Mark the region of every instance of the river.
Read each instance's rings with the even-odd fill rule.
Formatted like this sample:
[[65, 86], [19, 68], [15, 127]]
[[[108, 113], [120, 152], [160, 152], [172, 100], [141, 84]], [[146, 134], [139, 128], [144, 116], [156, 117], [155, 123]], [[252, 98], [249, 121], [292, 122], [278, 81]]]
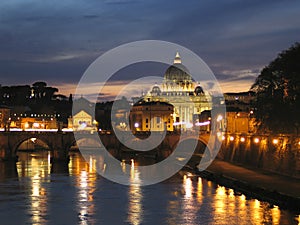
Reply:
[[107, 180], [96, 173], [84, 160], [79, 153], [71, 153], [69, 165], [51, 169], [50, 158], [50, 153], [46, 151], [40, 152], [25, 152], [19, 153], [19, 160], [16, 164], [0, 162], [0, 224], [6, 225], [37, 224], [77, 224], [81, 225], [92, 224], [130, 224], [134, 225], [145, 224], [191, 225], [202, 224], [300, 224], [300, 216], [294, 213], [255, 199], [249, 199], [241, 193], [236, 193], [231, 189], [226, 188], [196, 176], [182, 172], [161, 183], [144, 187], [136, 186], [124, 186]]

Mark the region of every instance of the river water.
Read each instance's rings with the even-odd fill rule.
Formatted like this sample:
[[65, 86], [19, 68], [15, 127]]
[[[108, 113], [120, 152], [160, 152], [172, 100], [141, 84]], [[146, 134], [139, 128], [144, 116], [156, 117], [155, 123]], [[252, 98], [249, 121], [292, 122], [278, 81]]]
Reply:
[[19, 153], [19, 161], [15, 164], [1, 162], [0, 167], [0, 224], [6, 225], [39, 224], [78, 224], [82, 225], [91, 224], [103, 224], [107, 225], [130, 224], [134, 225], [145, 224], [191, 225], [200, 224], [300, 224], [300, 216], [286, 210], [282, 210], [278, 207], [253, 199], [247, 199], [242, 193], [236, 193], [232, 190], [218, 185], [210, 181], [182, 172], [164, 182], [154, 185], [144, 187], [136, 186], [123, 186], [107, 180], [98, 175], [83, 159], [79, 153], [71, 153], [70, 163], [66, 166], [60, 166], [51, 169], [50, 160], [50, 153], [49, 152]]

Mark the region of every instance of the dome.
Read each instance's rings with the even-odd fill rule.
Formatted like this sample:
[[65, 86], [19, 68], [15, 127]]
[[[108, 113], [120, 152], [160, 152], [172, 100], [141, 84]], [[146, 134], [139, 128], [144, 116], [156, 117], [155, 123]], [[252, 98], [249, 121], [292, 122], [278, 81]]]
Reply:
[[160, 95], [161, 94], [161, 90], [158, 85], [155, 85], [152, 89], [151, 94], [154, 95]]
[[194, 92], [197, 96], [198, 95], [204, 94], [203, 88], [199, 85], [195, 88]]
[[178, 51], [174, 60], [174, 64], [169, 67], [166, 71], [164, 77], [165, 80], [167, 81], [171, 81], [180, 82], [187, 81], [192, 82], [192, 79], [187, 68], [181, 63], [181, 59], [179, 54]]

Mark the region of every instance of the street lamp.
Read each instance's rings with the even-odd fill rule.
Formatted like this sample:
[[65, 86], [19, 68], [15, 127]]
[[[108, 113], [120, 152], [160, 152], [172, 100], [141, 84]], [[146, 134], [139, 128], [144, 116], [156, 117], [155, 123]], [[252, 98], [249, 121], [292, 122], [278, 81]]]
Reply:
[[217, 117], [217, 122], [219, 123], [219, 127], [218, 127], [220, 131], [224, 130], [221, 128], [223, 128], [222, 123], [223, 117], [220, 113]]

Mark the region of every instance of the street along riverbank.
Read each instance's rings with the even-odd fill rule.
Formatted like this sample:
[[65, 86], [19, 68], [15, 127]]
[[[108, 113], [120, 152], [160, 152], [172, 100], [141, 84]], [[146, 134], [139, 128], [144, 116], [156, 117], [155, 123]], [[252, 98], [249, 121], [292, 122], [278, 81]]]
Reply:
[[196, 174], [202, 177], [215, 182], [223, 186], [234, 189], [238, 193], [243, 193], [247, 197], [269, 202], [271, 206], [276, 205], [284, 209], [289, 209], [299, 213], [300, 211], [300, 180], [298, 179], [276, 174], [256, 168], [246, 167], [215, 159], [211, 165], [204, 171], [200, 172], [196, 170]]

